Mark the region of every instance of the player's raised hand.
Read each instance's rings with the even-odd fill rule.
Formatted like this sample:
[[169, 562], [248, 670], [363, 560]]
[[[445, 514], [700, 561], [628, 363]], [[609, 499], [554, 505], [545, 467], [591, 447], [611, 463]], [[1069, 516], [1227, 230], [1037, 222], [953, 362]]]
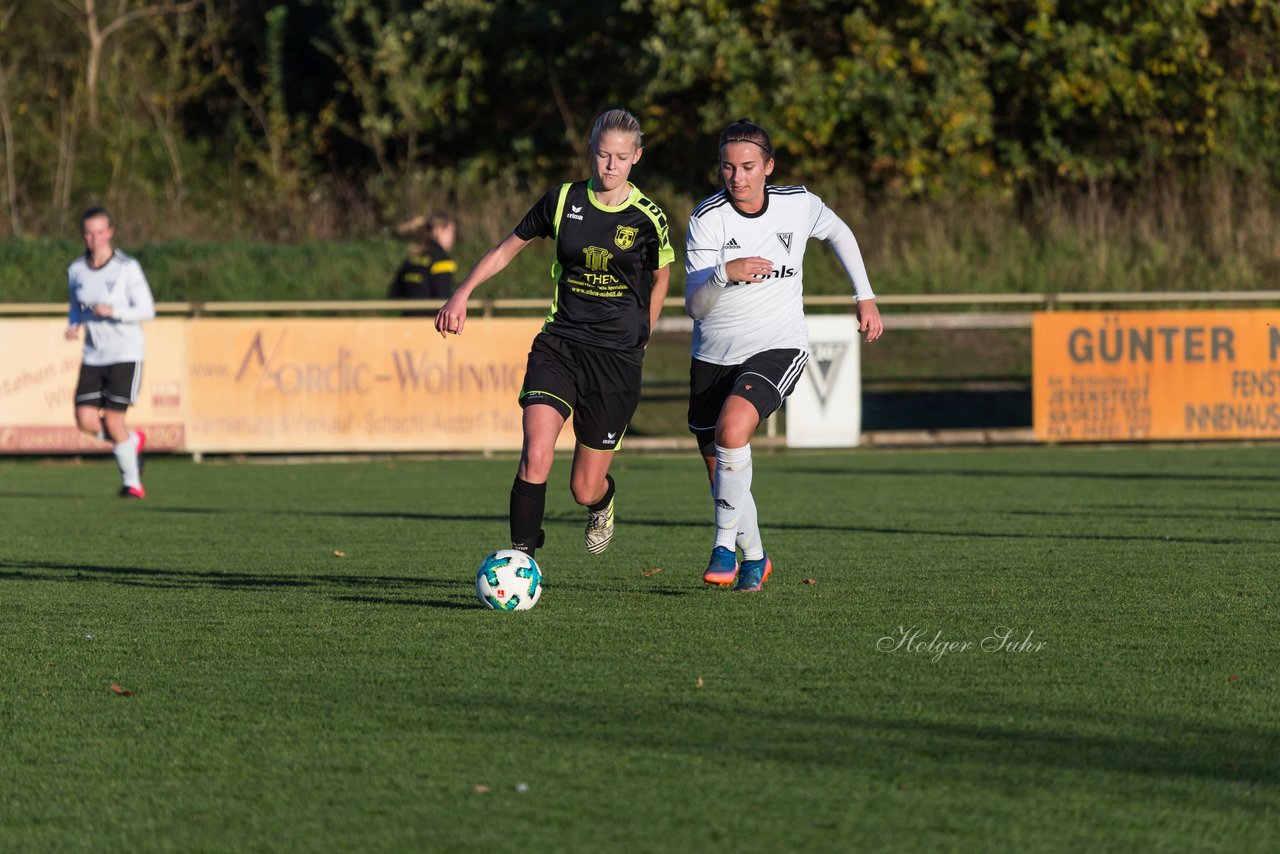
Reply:
[[738, 258], [725, 263], [725, 274], [729, 281], [750, 282], [759, 282], [769, 277], [773, 271], [773, 262], [766, 258], [754, 256], [743, 258]]
[[447, 334], [461, 334], [465, 325], [467, 310], [467, 298], [456, 292], [446, 302], [437, 313], [435, 320], [435, 327], [442, 336], [447, 338]]

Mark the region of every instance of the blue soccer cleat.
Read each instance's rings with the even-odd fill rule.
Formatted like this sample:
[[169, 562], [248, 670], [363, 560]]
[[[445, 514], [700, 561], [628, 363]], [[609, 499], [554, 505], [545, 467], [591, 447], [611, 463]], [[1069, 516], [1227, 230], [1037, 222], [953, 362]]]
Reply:
[[741, 566], [735, 591], [751, 592], [760, 591], [772, 573], [772, 564], [767, 554], [761, 560], [744, 560]]
[[705, 583], [714, 585], [725, 586], [732, 584], [738, 571], [736, 559], [734, 551], [722, 546], [716, 546], [712, 552], [708, 567], [703, 574], [703, 579]]

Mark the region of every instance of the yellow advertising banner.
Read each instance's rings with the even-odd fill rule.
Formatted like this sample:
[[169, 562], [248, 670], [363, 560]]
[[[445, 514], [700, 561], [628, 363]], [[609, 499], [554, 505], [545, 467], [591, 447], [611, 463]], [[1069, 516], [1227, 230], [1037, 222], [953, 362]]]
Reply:
[[[106, 452], [110, 446], [83, 434], [75, 427], [74, 396], [81, 361], [82, 341], [65, 339], [66, 319], [0, 319], [0, 454]], [[149, 448], [156, 450], [178, 450], [184, 447], [186, 360], [185, 319], [159, 319], [143, 325], [146, 351], [141, 389], [127, 420], [130, 426], [147, 430]]]
[[1038, 313], [1033, 320], [1033, 421], [1036, 438], [1050, 442], [1168, 439], [1251, 439], [1280, 437], [1280, 310], [1208, 310], [1204, 311], [1059, 312]]
[[[442, 339], [429, 319], [341, 319], [194, 319], [188, 325], [190, 413], [186, 435], [187, 449], [198, 452], [238, 452], [460, 450], [518, 450], [522, 444], [521, 411], [517, 402], [530, 345], [541, 324], [541, 319], [472, 319], [463, 335]], [[570, 428], [560, 438], [572, 442]]]

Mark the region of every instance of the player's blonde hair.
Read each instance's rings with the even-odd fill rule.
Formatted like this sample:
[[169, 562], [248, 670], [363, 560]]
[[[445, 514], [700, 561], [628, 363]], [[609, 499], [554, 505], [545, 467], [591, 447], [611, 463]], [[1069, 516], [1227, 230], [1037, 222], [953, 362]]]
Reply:
[[615, 108], [602, 113], [595, 121], [589, 140], [588, 151], [594, 151], [603, 135], [610, 132], [628, 133], [633, 135], [634, 145], [638, 149], [643, 147], [643, 133], [637, 119], [629, 111], [619, 108]]

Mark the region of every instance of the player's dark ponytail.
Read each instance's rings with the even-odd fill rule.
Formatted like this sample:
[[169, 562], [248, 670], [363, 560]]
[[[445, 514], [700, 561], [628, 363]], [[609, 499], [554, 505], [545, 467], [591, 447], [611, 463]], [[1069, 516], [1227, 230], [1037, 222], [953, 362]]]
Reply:
[[766, 160], [772, 158], [774, 151], [770, 135], [765, 129], [748, 118], [741, 118], [728, 125], [720, 135], [719, 146], [721, 150], [730, 142], [749, 142], [759, 146], [762, 150]]

